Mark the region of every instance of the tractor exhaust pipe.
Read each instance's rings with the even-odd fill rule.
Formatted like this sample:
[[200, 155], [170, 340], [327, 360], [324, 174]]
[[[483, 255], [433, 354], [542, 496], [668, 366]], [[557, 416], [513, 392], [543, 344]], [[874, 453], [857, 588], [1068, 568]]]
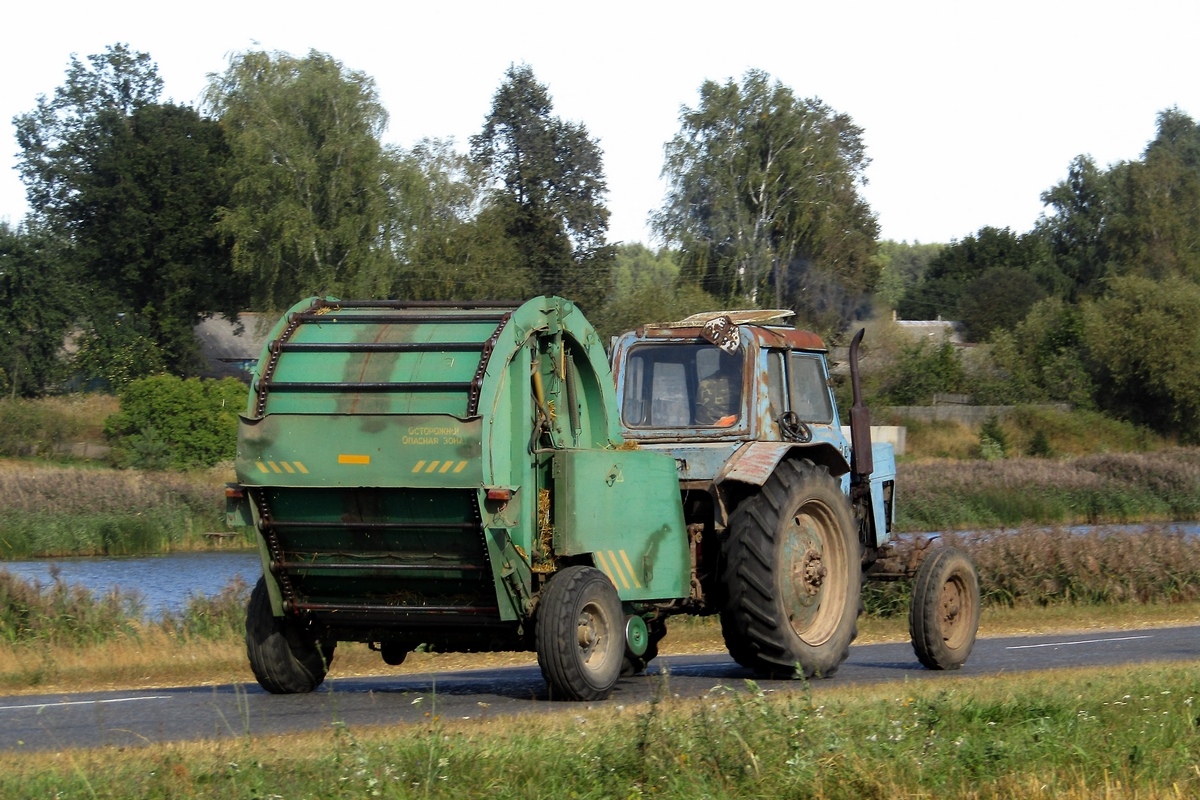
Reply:
[[853, 403], [850, 418], [851, 440], [851, 463], [852, 483], [867, 483], [873, 470], [873, 460], [869, 411], [863, 401], [858, 356], [858, 350], [866, 329], [860, 329], [853, 338], [849, 350], [849, 362], [852, 386]]

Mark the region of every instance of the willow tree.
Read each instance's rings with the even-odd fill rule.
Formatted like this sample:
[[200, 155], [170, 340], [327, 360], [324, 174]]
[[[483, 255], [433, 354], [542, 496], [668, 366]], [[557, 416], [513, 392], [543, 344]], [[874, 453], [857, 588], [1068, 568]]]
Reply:
[[654, 228], [665, 242], [680, 248], [682, 272], [710, 292], [731, 302], [769, 302], [772, 291], [775, 305], [791, 304], [807, 316], [830, 322], [844, 314], [873, 284], [879, 270], [872, 260], [879, 226], [859, 192], [868, 162], [859, 129], [847, 115], [838, 113], [817, 99], [797, 99], [791, 89], [760, 71], [750, 70], [740, 83], [706, 81], [701, 87], [698, 107], [681, 109], [681, 130], [667, 145], [663, 175], [669, 186], [665, 205], [653, 218]]
[[393, 220], [388, 181], [393, 164], [379, 140], [388, 120], [372, 78], [314, 50], [301, 59], [285, 53], [253, 51], [234, 55], [224, 73], [211, 75], [205, 98], [206, 108], [220, 119], [233, 154], [230, 204], [220, 210], [218, 228], [232, 245], [234, 269], [251, 279], [255, 306], [262, 308], [286, 307], [303, 294], [338, 294], [364, 297], [387, 293], [391, 278], [390, 238]]

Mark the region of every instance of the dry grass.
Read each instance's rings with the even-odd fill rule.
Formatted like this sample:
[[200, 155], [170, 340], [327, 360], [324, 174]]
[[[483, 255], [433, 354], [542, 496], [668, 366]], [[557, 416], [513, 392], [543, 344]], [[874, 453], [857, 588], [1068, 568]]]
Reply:
[[57, 457], [69, 451], [74, 444], [83, 443], [98, 445], [104, 443], [103, 428], [106, 417], [117, 409], [117, 399], [100, 395], [74, 395], [72, 396], [31, 400], [19, 399], [0, 399], [0, 455], [26, 457]]
[[1174, 521], [1200, 518], [1200, 450], [1193, 448], [1170, 448], [1154, 452], [1097, 454], [1071, 459], [1016, 458], [991, 461], [964, 461], [945, 459], [903, 462], [898, 466], [897, 489], [898, 528], [903, 531], [933, 531], [980, 528], [1014, 527], [1026, 524], [1063, 524]]
[[106, 419], [120, 410], [120, 400], [114, 395], [90, 393], [41, 398], [33, 402], [50, 412], [72, 421], [79, 441], [93, 443], [104, 443], [104, 424]]
[[0, 460], [0, 512], [52, 512], [62, 514], [118, 513], [137, 514], [165, 506], [172, 507], [180, 504], [196, 510], [223, 508], [222, 486], [234, 476], [225, 468], [187, 473], [153, 472], [28, 464], [9, 460]]
[[[145, 689], [200, 685], [248, 684], [254, 682], [239, 633], [232, 632], [217, 639], [180, 637], [156, 625], [141, 625], [135, 635], [122, 636], [100, 644], [72, 647], [53, 647], [41, 642], [0, 645], [0, 691], [7, 695], [38, 694], [116, 689]], [[1200, 617], [1200, 602], [1165, 605], [1124, 604], [1107, 608], [1064, 605], [1042, 608], [986, 606], [981, 616], [980, 637], [1140, 629], [1192, 624]], [[379, 655], [360, 643], [340, 643], [331, 667], [329, 678], [410, 675], [537, 664], [534, 652], [410, 654], [401, 666], [386, 666]], [[715, 618], [677, 617], [668, 624], [668, 634], [661, 644], [662, 655], [693, 655], [725, 652], [719, 624]], [[908, 641], [907, 616], [879, 617], [861, 617], [857, 644]]]
[[977, 458], [979, 454], [979, 429], [954, 421], [933, 424], [908, 421], [895, 421], [895, 424], [903, 424], [906, 428], [906, 447], [905, 460], [914, 461], [932, 458], [940, 458], [966, 460]]
[[[994, 422], [1005, 444], [1005, 455], [1009, 457], [1033, 456], [1062, 458], [1115, 452], [1143, 453], [1170, 447], [1171, 442], [1146, 429], [1090, 411], [1062, 411], [1038, 406], [1018, 406]], [[981, 424], [967, 424], [950, 420], [931, 422], [906, 418], [884, 412], [880, 416], [881, 424], [906, 426], [906, 453], [903, 459], [916, 461], [945, 458], [969, 460], [981, 458]]]

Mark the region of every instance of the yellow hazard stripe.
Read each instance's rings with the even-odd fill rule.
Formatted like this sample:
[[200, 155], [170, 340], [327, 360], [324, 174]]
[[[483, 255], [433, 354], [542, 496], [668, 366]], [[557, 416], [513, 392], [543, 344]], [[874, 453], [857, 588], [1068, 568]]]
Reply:
[[437, 460], [432, 461], [422, 460], [418, 460], [410, 472], [415, 473], [419, 473], [424, 472], [428, 474], [433, 473], [443, 474], [448, 473], [457, 474], [462, 472], [468, 465], [470, 461], [464, 460], [457, 461], [449, 460], [445, 461]]
[[622, 588], [629, 589], [630, 587], [630, 581], [626, 576], [617, 557], [616, 553], [612, 551], [608, 551], [608, 556], [612, 563], [615, 571], [620, 581]]
[[296, 461], [292, 462], [282, 461], [256, 461], [255, 464], [258, 470], [265, 474], [275, 473], [280, 474], [286, 473], [291, 474], [298, 472], [302, 474], [308, 474], [308, 470], [302, 462]]
[[609, 566], [602, 551], [596, 551], [594, 554], [600, 568], [610, 579], [615, 584], [617, 584], [617, 580], [612, 570]]
[[624, 564], [628, 571], [631, 579], [633, 581], [635, 588], [642, 588], [640, 583], [636, 577], [636, 573], [625, 550], [619, 551], [619, 552]]

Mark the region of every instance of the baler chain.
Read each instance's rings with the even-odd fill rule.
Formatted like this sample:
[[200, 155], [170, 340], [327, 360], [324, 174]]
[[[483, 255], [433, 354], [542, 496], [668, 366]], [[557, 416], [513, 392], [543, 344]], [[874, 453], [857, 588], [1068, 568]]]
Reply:
[[502, 316], [497, 327], [489, 338], [484, 342], [479, 364], [470, 384], [467, 413], [468, 416], [475, 416], [478, 411], [478, 405], [488, 362], [501, 333], [511, 317], [512, 312], [508, 311]]
[[[250, 489], [249, 493], [259, 512], [259, 531], [265, 540], [272, 565], [281, 564], [285, 561], [278, 534], [271, 522], [271, 513], [266, 501], [264, 489]], [[296, 599], [295, 592], [290, 580], [285, 571], [280, 570], [275, 575], [283, 596], [285, 607], [295, 607]]]
[[271, 381], [281, 355], [284, 343], [288, 341], [302, 323], [301, 314], [293, 314], [278, 339], [271, 342], [269, 346], [269, 357], [265, 368], [261, 371], [255, 388], [256, 394], [255, 417], [261, 418], [264, 414]]

